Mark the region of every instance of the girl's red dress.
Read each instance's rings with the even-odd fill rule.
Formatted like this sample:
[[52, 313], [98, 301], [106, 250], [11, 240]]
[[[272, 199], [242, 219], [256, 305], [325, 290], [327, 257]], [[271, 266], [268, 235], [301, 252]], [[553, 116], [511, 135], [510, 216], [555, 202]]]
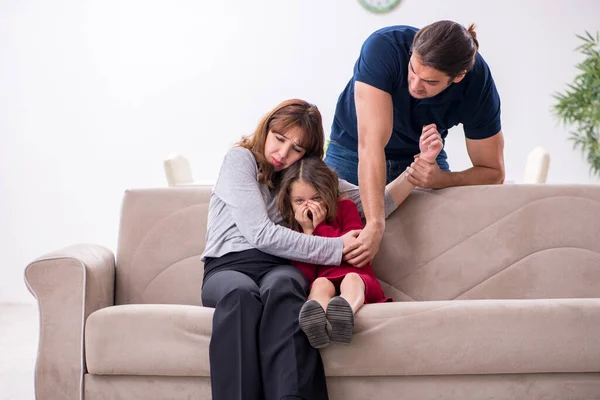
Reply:
[[[353, 272], [357, 274], [363, 279], [365, 286], [365, 304], [393, 301], [391, 298], [385, 296], [382, 288], [374, 274], [370, 263], [362, 268], [354, 267], [344, 262], [338, 266], [327, 266], [317, 265], [300, 262], [293, 262], [293, 265], [302, 271], [309, 281], [311, 285], [317, 277], [321, 277], [326, 278], [334, 284], [338, 293], [342, 279], [349, 273]], [[335, 219], [330, 225], [324, 221], [317, 226], [314, 230], [313, 235], [325, 237], [339, 237], [351, 230], [363, 229], [363, 225], [355, 203], [351, 200], [347, 199], [340, 199], [338, 203], [338, 211]]]

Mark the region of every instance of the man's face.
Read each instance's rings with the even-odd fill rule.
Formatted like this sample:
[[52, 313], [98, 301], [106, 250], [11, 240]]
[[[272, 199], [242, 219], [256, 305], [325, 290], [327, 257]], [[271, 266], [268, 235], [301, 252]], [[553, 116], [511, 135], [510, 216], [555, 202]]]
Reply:
[[412, 97], [419, 99], [434, 97], [450, 86], [451, 83], [458, 83], [463, 79], [464, 74], [452, 79], [444, 73], [438, 70], [423, 65], [419, 56], [413, 53], [409, 61], [408, 70], [408, 82], [409, 92]]

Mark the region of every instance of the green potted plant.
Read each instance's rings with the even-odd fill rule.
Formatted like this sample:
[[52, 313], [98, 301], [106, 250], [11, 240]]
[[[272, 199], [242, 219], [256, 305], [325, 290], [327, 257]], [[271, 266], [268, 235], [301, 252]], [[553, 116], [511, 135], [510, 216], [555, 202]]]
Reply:
[[555, 115], [565, 125], [569, 125], [575, 128], [570, 134], [570, 138], [573, 142], [574, 148], [580, 148], [590, 165], [590, 173], [600, 176], [600, 42], [598, 32], [595, 37], [586, 31], [584, 36], [576, 35], [583, 42], [576, 50], [583, 54], [586, 58], [576, 66], [581, 72], [575, 78], [572, 84], [568, 84], [566, 90], [562, 93], [557, 93], [553, 96], [557, 102], [553, 107]]

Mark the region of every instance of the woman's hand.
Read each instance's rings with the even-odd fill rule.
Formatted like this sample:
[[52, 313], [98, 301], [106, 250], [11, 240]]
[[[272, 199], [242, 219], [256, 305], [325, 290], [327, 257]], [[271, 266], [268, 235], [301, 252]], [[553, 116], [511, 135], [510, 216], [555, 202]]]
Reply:
[[327, 213], [325, 206], [321, 203], [312, 201], [308, 201], [308, 207], [312, 214], [312, 222], [315, 229], [319, 224], [325, 220]]
[[344, 254], [346, 251], [350, 251], [358, 247], [361, 244], [356, 239], [359, 235], [361, 231], [362, 230], [352, 230], [347, 232], [343, 235], [341, 237], [343, 241], [344, 250]]
[[302, 228], [304, 233], [311, 234], [314, 229], [313, 221], [309, 218], [308, 214], [310, 210], [306, 204], [302, 204], [301, 206], [297, 208], [295, 214], [295, 218]]

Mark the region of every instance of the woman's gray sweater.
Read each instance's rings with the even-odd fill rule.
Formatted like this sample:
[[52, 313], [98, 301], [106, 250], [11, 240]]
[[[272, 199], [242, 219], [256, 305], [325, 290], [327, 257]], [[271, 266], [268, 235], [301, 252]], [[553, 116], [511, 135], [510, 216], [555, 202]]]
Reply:
[[[219, 257], [229, 253], [252, 249], [257, 249], [269, 254], [287, 259], [323, 265], [339, 265], [342, 260], [342, 252], [343, 246], [341, 238], [328, 238], [302, 234], [279, 224], [283, 222], [276, 205], [276, 193], [257, 181], [258, 167], [253, 154], [247, 149], [240, 147], [234, 147], [226, 154], [216, 183], [211, 196], [208, 214], [208, 224], [205, 250], [202, 256], [202, 261], [207, 257]], [[359, 190], [357, 186], [351, 184], [340, 179], [340, 193], [354, 201], [362, 215]], [[398, 207], [386, 190], [385, 201], [385, 211], [386, 217]]]

